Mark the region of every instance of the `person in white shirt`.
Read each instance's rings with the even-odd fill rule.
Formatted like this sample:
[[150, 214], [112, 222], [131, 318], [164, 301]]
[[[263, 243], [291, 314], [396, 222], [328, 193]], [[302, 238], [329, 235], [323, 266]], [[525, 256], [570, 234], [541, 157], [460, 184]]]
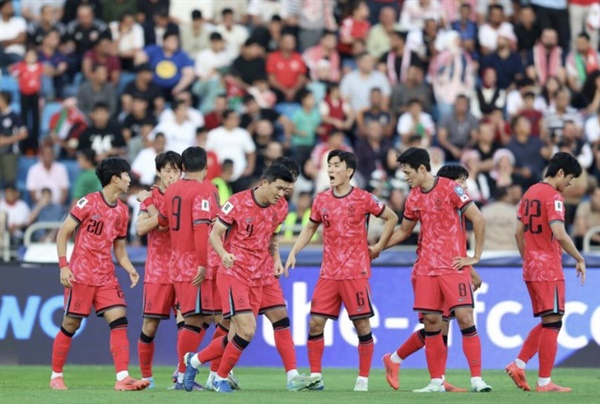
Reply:
[[420, 136], [422, 139], [423, 148], [429, 146], [435, 132], [435, 125], [430, 114], [423, 112], [421, 100], [415, 98], [410, 100], [407, 107], [407, 111], [400, 116], [397, 126], [397, 132], [402, 143], [406, 144], [411, 136], [416, 135]]
[[219, 32], [214, 32], [210, 34], [210, 44], [209, 48], [203, 50], [195, 57], [195, 72], [202, 82], [217, 80], [220, 80], [220, 75], [219, 70], [230, 65], [232, 60], [229, 52], [226, 51], [225, 44], [223, 37]]
[[14, 184], [6, 184], [4, 190], [4, 199], [0, 199], [0, 212], [4, 212], [6, 215], [6, 223], [8, 226], [9, 233], [12, 238], [21, 239], [23, 235], [23, 230], [29, 225], [30, 209], [26, 202], [20, 199], [20, 194]]
[[391, 87], [388, 78], [382, 73], [374, 69], [374, 61], [372, 56], [366, 52], [356, 56], [358, 63], [358, 69], [351, 72], [344, 76], [340, 84], [340, 88], [342, 96], [350, 105], [355, 113], [369, 107], [370, 103], [371, 90], [375, 88], [380, 88], [383, 98], [383, 105], [388, 105], [389, 98], [391, 93]]
[[[177, 95], [176, 100], [184, 103], [187, 107], [187, 114], [186, 118], [193, 123], [197, 127], [203, 127], [205, 123], [203, 114], [198, 110], [192, 107], [192, 97], [190, 93], [186, 91], [181, 93]], [[163, 111], [160, 115], [158, 120], [159, 124], [170, 122], [173, 122], [175, 119], [175, 115], [172, 108]]]
[[238, 57], [242, 46], [245, 43], [249, 36], [247, 29], [243, 26], [235, 23], [233, 10], [229, 8], [225, 8], [222, 12], [222, 23], [217, 26], [217, 30], [223, 37], [226, 43], [226, 50], [230, 57], [230, 61]]
[[196, 132], [198, 127], [193, 121], [188, 118], [188, 107], [184, 101], [175, 100], [172, 104], [172, 110], [174, 115], [174, 119], [161, 121], [150, 134], [149, 139], [154, 140], [156, 134], [160, 132], [165, 135], [166, 143], [166, 149], [174, 151], [181, 154], [186, 148], [195, 145]]
[[24, 18], [15, 16], [12, 1], [0, 0], [0, 67], [4, 67], [16, 62], [22, 58], [25, 53], [25, 47], [27, 36], [27, 24]]
[[593, 145], [600, 142], [600, 107], [596, 114], [591, 116], [586, 120], [584, 128], [584, 137], [590, 145]]
[[497, 47], [498, 32], [502, 31], [508, 34], [514, 34], [514, 30], [512, 24], [505, 22], [505, 15], [503, 6], [499, 4], [494, 4], [489, 6], [488, 22], [481, 26], [478, 33], [478, 39], [484, 55], [492, 53], [496, 51]]
[[438, 0], [405, 0], [400, 17], [400, 26], [403, 31], [422, 30], [424, 27], [424, 23], [426, 19], [434, 19], [437, 23], [443, 18], [443, 8]]
[[223, 125], [208, 132], [208, 136], [206, 146], [206, 151], [213, 151], [217, 156], [220, 164], [227, 159], [233, 161], [233, 174], [230, 180], [233, 182], [241, 178], [251, 176], [254, 170], [256, 159], [256, 147], [249, 132], [244, 129], [239, 127], [240, 119], [237, 113], [232, 110], [225, 110], [223, 113]]
[[133, 67], [133, 60], [137, 52], [141, 51], [144, 47], [145, 42], [143, 29], [135, 20], [133, 13], [124, 13], [121, 17], [119, 21], [114, 21], [109, 23], [109, 27], [112, 37], [114, 43], [116, 43], [117, 53], [122, 62], [125, 62], [126, 68]]
[[151, 146], [143, 149], [139, 152], [132, 164], [131, 172], [134, 177], [138, 178], [141, 184], [151, 186], [154, 184], [156, 173], [153, 169], [155, 166], [155, 159], [157, 155], [165, 151], [166, 140], [164, 133], [159, 132], [154, 135], [154, 139]]
[[70, 186], [70, 181], [66, 167], [61, 163], [54, 161], [54, 152], [52, 143], [44, 143], [40, 148], [39, 157], [39, 161], [30, 168], [27, 174], [26, 187], [33, 203], [38, 203], [43, 188], [49, 188], [52, 192], [52, 201], [59, 205], [64, 206], [67, 200]]

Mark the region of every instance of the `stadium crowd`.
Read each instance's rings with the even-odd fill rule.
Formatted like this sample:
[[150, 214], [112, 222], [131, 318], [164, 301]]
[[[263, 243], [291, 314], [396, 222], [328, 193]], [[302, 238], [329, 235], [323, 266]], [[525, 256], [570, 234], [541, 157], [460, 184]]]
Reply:
[[[134, 218], [139, 208], [135, 194], [155, 183], [154, 157], [165, 149], [180, 152], [192, 145], [202, 146], [209, 154], [208, 178], [216, 184], [223, 202], [233, 193], [251, 187], [276, 158], [287, 154], [301, 163], [302, 173], [295, 188], [283, 238], [293, 239], [308, 220], [312, 197], [329, 186], [326, 157], [331, 149], [354, 150], [360, 163], [353, 183], [379, 196], [401, 217], [409, 188], [396, 164], [396, 155], [412, 145], [427, 148], [432, 158], [432, 173], [448, 161], [464, 165], [470, 173], [467, 192], [480, 206], [487, 220], [486, 249], [516, 250], [513, 234], [516, 223], [516, 206], [523, 192], [542, 178], [549, 157], [558, 151], [573, 153], [585, 171], [565, 192], [566, 222], [579, 244], [590, 227], [600, 225], [600, 63], [599, 48], [600, 4], [593, 0], [215, 0], [194, 1], [172, 0], [0, 0], [0, 183], [3, 189], [0, 210], [7, 213], [6, 223], [13, 245], [18, 246], [27, 227], [37, 221], [61, 221], [73, 202], [101, 186], [94, 172], [96, 163], [108, 156], [125, 156], [132, 164], [134, 181], [126, 198]], [[42, 230], [34, 234], [35, 241], [53, 240], [53, 232]], [[140, 244], [132, 224], [130, 243]]]

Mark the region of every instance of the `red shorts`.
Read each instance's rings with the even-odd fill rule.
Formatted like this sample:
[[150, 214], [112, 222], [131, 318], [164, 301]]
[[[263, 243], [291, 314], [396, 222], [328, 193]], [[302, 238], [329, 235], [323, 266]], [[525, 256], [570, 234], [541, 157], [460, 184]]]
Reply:
[[144, 283], [143, 302], [143, 317], [148, 318], [169, 319], [171, 310], [175, 311], [175, 293], [173, 284], [168, 284]]
[[263, 285], [262, 290], [262, 297], [260, 307], [259, 314], [263, 314], [268, 310], [281, 307], [285, 308], [286, 304], [281, 286], [278, 279], [276, 281], [268, 285]]
[[118, 283], [107, 285], [98, 286], [82, 284], [72, 282], [72, 288], [65, 288], [64, 293], [64, 299], [65, 315], [70, 317], [81, 318], [86, 318], [90, 315], [92, 304], [96, 312], [97, 316], [101, 317], [106, 311], [116, 307], [126, 307], [124, 295]]
[[212, 314], [212, 292], [211, 285], [204, 282], [201, 282], [200, 286], [194, 286], [189, 282], [174, 282], [173, 284], [177, 303], [183, 317], [189, 317], [195, 315], [208, 315]]
[[206, 284], [206, 287], [211, 289], [212, 299], [212, 310], [213, 314], [221, 315], [222, 311], [222, 305], [220, 293], [218, 288], [216, 279], [203, 280], [203, 284]]
[[262, 298], [262, 286], [250, 286], [237, 278], [223, 273], [217, 273], [217, 283], [221, 298], [223, 315], [223, 318], [229, 318], [241, 313], [250, 312], [257, 316], [259, 311]]
[[457, 308], [464, 307], [473, 307], [474, 302], [471, 282], [466, 280], [464, 273], [456, 273], [438, 276], [415, 276], [414, 295], [414, 303], [413, 310], [426, 313], [450, 314]]
[[541, 317], [553, 314], [564, 314], [565, 310], [565, 284], [563, 279], [559, 281], [526, 281], [527, 288], [531, 299], [534, 317]]
[[329, 318], [337, 320], [343, 303], [351, 320], [374, 317], [374, 312], [372, 306], [370, 295], [370, 289], [368, 279], [364, 278], [357, 279], [337, 280], [319, 278], [314, 290], [311, 303], [311, 315], [315, 315]]

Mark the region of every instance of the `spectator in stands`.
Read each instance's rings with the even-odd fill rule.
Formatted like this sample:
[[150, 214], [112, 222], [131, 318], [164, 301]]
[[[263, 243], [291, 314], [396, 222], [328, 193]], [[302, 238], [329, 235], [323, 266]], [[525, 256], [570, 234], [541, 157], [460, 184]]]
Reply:
[[520, 185], [524, 182], [520, 176], [515, 173], [515, 156], [511, 151], [505, 148], [500, 148], [493, 154], [493, 167], [489, 175], [492, 195], [498, 187], [507, 187], [515, 184]]
[[148, 105], [148, 101], [140, 94], [134, 94], [133, 99], [131, 112], [125, 116], [121, 123], [123, 136], [128, 145], [128, 153], [132, 161], [145, 145], [149, 135], [157, 124], [156, 117], [149, 112]]
[[98, 102], [93, 107], [89, 116], [91, 121], [90, 126], [80, 135], [77, 150], [93, 149], [96, 154], [96, 161], [99, 162], [108, 157], [113, 156], [124, 156], [127, 152], [127, 145], [121, 129], [120, 125], [111, 120], [109, 107], [106, 103]]
[[225, 48], [226, 52], [229, 56], [229, 60], [232, 60], [239, 56], [240, 49], [249, 37], [248, 30], [242, 25], [235, 22], [234, 11], [230, 8], [224, 8], [221, 13], [222, 20], [221, 24], [217, 25], [216, 31], [221, 34], [225, 42]]
[[493, 4], [488, 7], [488, 22], [481, 26], [478, 33], [479, 44], [483, 55], [487, 55], [495, 52], [498, 46], [498, 37], [501, 32], [505, 35], [509, 35], [513, 34], [513, 25], [506, 21], [503, 5], [497, 4]]
[[154, 73], [153, 80], [163, 91], [163, 96], [167, 102], [174, 99], [173, 97], [189, 88], [194, 80], [193, 62], [188, 55], [179, 48], [179, 39], [177, 34], [172, 32], [167, 31], [164, 35], [162, 46], [152, 45], [146, 47], [143, 52], [139, 53], [136, 57], [136, 64], [148, 62], [152, 68]]
[[0, 0], [0, 21], [2, 28], [0, 31], [0, 68], [6, 67], [22, 59], [25, 53], [25, 47], [27, 39], [27, 25], [25, 19], [16, 15], [13, 6], [12, 1], [8, 0]]
[[255, 39], [252, 37], [246, 41], [241, 50], [241, 54], [231, 63], [230, 74], [234, 76], [237, 80], [237, 84], [242, 88], [247, 89], [253, 85], [256, 79], [264, 77], [266, 69], [266, 61], [264, 55], [264, 50]]
[[551, 106], [544, 115], [542, 130], [546, 131], [546, 135], [543, 136], [544, 139], [556, 137], [558, 141], [562, 135], [562, 130], [566, 121], [574, 121], [580, 131], [584, 125], [580, 113], [574, 108], [570, 106], [570, 94], [569, 90], [563, 87], [556, 92], [555, 105]]
[[500, 147], [499, 143], [494, 141], [494, 129], [492, 125], [488, 123], [482, 123], [479, 127], [478, 134], [476, 138], [476, 142], [473, 146], [473, 149], [479, 153], [479, 165], [478, 170], [488, 176], [488, 183], [491, 182], [489, 175], [494, 166], [493, 159], [494, 154]]
[[445, 35], [443, 28], [435, 18], [427, 18], [425, 21], [425, 27], [421, 30], [415, 30], [409, 31], [407, 38], [407, 43], [409, 47], [417, 52], [425, 64], [425, 69], [428, 69], [429, 64], [433, 57], [439, 53], [440, 49], [439, 47]]
[[141, 150], [140, 152], [133, 161], [131, 173], [133, 177], [138, 179], [142, 185], [151, 186], [155, 183], [156, 171], [152, 168], [155, 167], [155, 157], [166, 150], [166, 139], [164, 134], [160, 132], [156, 133], [151, 141], [149, 146]]
[[137, 15], [136, 18], [140, 23], [142, 23], [151, 18], [154, 14], [160, 10], [163, 10], [168, 16], [169, 14], [171, 0], [136, 0]]
[[379, 70], [387, 76], [391, 84], [393, 85], [406, 82], [408, 70], [411, 65], [422, 65], [422, 61], [417, 53], [406, 46], [406, 32], [394, 31], [390, 35], [390, 50], [380, 57], [378, 65]]
[[[219, 163], [217, 155], [212, 151], [207, 151], [207, 168], [206, 179], [211, 181], [221, 175], [221, 166]], [[205, 127], [198, 127], [196, 134], [196, 146], [206, 149], [206, 144], [208, 136], [208, 132]]]
[[[529, 4], [533, 6], [536, 16], [536, 20], [542, 30], [550, 29], [555, 30], [555, 34], [557, 38], [557, 43], [561, 49], [569, 49], [569, 14], [567, 6], [568, 0], [530, 0]], [[544, 35], [542, 31], [542, 36]]]
[[[540, 111], [535, 108], [535, 103], [536, 97], [533, 92], [526, 92], [523, 97], [523, 107], [518, 111], [519, 116], [525, 116], [530, 122], [532, 130], [532, 135], [540, 137], [542, 136], [541, 127], [543, 115]], [[546, 141], [548, 139], [546, 137], [542, 137], [542, 140]], [[547, 135], [546, 131], [544, 131], [544, 135]]]
[[312, 80], [318, 80], [318, 71], [317, 67], [322, 60], [325, 60], [329, 62], [327, 80], [334, 82], [339, 82], [341, 75], [341, 66], [340, 55], [337, 50], [337, 40], [336, 33], [331, 31], [324, 31], [318, 44], [307, 49], [303, 52], [302, 57], [304, 62], [308, 68]]
[[124, 15], [129, 15], [134, 16], [137, 11], [136, 0], [115, 0], [111, 2], [110, 7], [102, 7], [102, 18], [106, 23], [110, 23], [121, 20]]
[[591, 114], [595, 113], [600, 107], [600, 70], [598, 70], [589, 74], [583, 86], [581, 93], [583, 104], [585, 108], [584, 112]]
[[351, 57], [352, 43], [358, 40], [366, 41], [369, 32], [370, 26], [368, 19], [369, 13], [369, 9], [365, 1], [358, 1], [351, 4], [350, 14], [342, 20], [339, 31], [339, 40], [338, 49], [342, 57]]
[[55, 161], [53, 146], [51, 142], [45, 142], [40, 146], [39, 157], [39, 161], [28, 169], [26, 183], [26, 188], [33, 203], [37, 203], [41, 197], [42, 189], [46, 188], [50, 188], [53, 202], [64, 206], [68, 198], [70, 183], [66, 167], [62, 163]]
[[344, 76], [341, 82], [340, 87], [342, 96], [350, 105], [354, 113], [369, 107], [370, 102], [371, 90], [374, 88], [380, 88], [383, 96], [383, 104], [388, 105], [391, 89], [390, 85], [385, 75], [379, 71], [374, 70], [374, 61], [371, 55], [365, 52], [356, 57], [359, 68]]
[[[49, 188], [43, 188], [41, 191], [41, 196], [31, 211], [28, 222], [30, 225], [39, 222], [58, 222], [63, 219], [66, 211], [65, 206], [53, 202], [52, 197], [52, 190]], [[37, 230], [32, 236], [33, 241], [42, 242], [52, 242], [57, 230]]]
[[245, 108], [245, 113], [241, 115], [240, 127], [245, 129], [251, 133], [255, 133], [255, 126], [259, 121], [266, 120], [274, 125], [279, 124], [283, 130], [286, 138], [290, 135], [293, 128], [292, 123], [285, 115], [283, 115], [272, 109], [266, 108], [261, 108], [252, 95], [246, 95], [243, 99], [243, 104]]
[[252, 31], [251, 37], [249, 38], [251, 42], [256, 42], [267, 52], [272, 52], [277, 50], [280, 42], [283, 31], [283, 25], [282, 18], [277, 14], [272, 16], [266, 27], [262, 26], [255, 26]]
[[518, 21], [515, 26], [514, 29], [517, 40], [517, 48], [522, 58], [525, 59], [530, 49], [532, 49], [541, 35], [541, 31], [536, 21], [536, 16], [534, 10], [529, 4], [525, 6], [521, 7], [518, 17]]
[[301, 191], [296, 199], [296, 203], [292, 205], [288, 214], [283, 224], [283, 239], [287, 242], [293, 241], [295, 237], [299, 235], [303, 227], [309, 222], [311, 209], [312, 197], [311, 192]]
[[165, 103], [161, 88], [153, 82], [153, 67], [148, 63], [143, 63], [135, 66], [136, 78], [125, 86], [125, 88], [121, 97], [121, 106], [123, 112], [128, 113], [131, 111], [132, 103], [134, 94], [138, 94], [148, 101], [148, 106], [149, 112], [156, 115], [160, 115], [163, 111]]
[[492, 68], [485, 68], [482, 72], [482, 79], [480, 84], [478, 84], [472, 97], [472, 103], [471, 112], [478, 118], [488, 115], [495, 109], [502, 109], [503, 111], [506, 101], [506, 91], [498, 87], [496, 71]]
[[231, 55], [226, 49], [226, 46], [222, 35], [218, 32], [214, 32], [210, 34], [210, 46], [197, 54], [195, 61], [195, 73], [198, 78], [193, 87], [193, 91], [201, 100], [200, 110], [206, 111], [213, 105], [215, 96], [224, 91], [221, 82], [221, 77], [224, 72], [232, 62]]
[[76, 8], [77, 18], [72, 20], [63, 20], [68, 24], [66, 30], [66, 43], [64, 48], [69, 56], [69, 71], [71, 75], [78, 73], [81, 67], [81, 63], [84, 53], [93, 48], [93, 47], [100, 38], [105, 37], [110, 38], [110, 32], [107, 25], [100, 20], [95, 18], [95, 14], [93, 8], [90, 4], [81, 4]]
[[366, 137], [368, 130], [369, 122], [376, 121], [380, 123], [383, 134], [386, 138], [390, 138], [393, 136], [394, 128], [391, 116], [386, 105], [383, 104], [383, 99], [381, 91], [379, 88], [373, 88], [371, 91], [370, 103], [369, 107], [358, 112], [356, 117], [357, 131], [360, 137]]
[[400, 144], [405, 146], [411, 136], [417, 135], [423, 139], [423, 147], [427, 147], [431, 145], [433, 136], [435, 132], [435, 126], [431, 115], [423, 111], [421, 101], [418, 99], [413, 99], [409, 101], [407, 111], [400, 116], [396, 129], [397, 133], [400, 137]]
[[26, 202], [21, 199], [19, 191], [13, 183], [6, 183], [4, 186], [4, 198], [0, 200], [0, 212], [5, 212], [7, 216], [8, 231], [10, 236], [10, 244], [17, 245], [21, 244], [23, 237], [24, 231], [29, 224], [30, 209]]
[[334, 16], [335, 1], [331, 0], [314, 1], [310, 0], [290, 0], [282, 4], [281, 17], [284, 19], [285, 25], [297, 31], [298, 35], [299, 49], [303, 51], [316, 44], [321, 36], [324, 30], [328, 30], [333, 31], [337, 29], [337, 25]]
[[294, 129], [292, 133], [291, 142], [291, 149], [292, 155], [302, 167], [309, 158], [311, 151], [315, 144], [317, 131], [321, 123], [321, 117], [318, 109], [316, 108], [314, 96], [310, 91], [304, 91], [299, 95], [301, 102], [301, 108], [296, 109], [291, 116], [291, 120], [294, 125]]
[[80, 171], [74, 182], [71, 192], [71, 199], [72, 203], [76, 203], [81, 198], [90, 193], [102, 190], [101, 184], [95, 172], [96, 164], [95, 152], [91, 149], [84, 149], [77, 152], [77, 161]]
[[528, 57], [526, 74], [532, 79], [535, 80], [540, 84], [544, 86], [549, 77], [555, 76], [558, 77], [561, 83], [565, 83], [565, 68], [562, 66], [563, 50], [558, 44], [558, 39], [556, 30], [551, 28], [547, 28], [542, 31], [541, 39], [531, 50]]
[[[187, 108], [186, 115], [186, 119], [191, 121], [196, 127], [201, 127], [205, 125], [205, 120], [203, 114], [198, 110], [192, 107], [192, 96], [190, 92], [184, 91], [177, 95], [176, 100], [177, 101], [184, 103]], [[173, 108], [163, 110], [159, 118], [159, 123], [161, 123], [175, 120], [175, 116]]]
[[0, 184], [4, 185], [16, 182], [19, 155], [20, 153], [19, 142], [24, 141], [28, 136], [27, 125], [23, 125], [20, 116], [10, 109], [12, 98], [10, 93], [6, 91], [1, 91], [0, 94], [0, 126]]
[[328, 173], [328, 168], [327, 159], [328, 153], [332, 150], [338, 150], [353, 151], [346, 141], [345, 134], [342, 130], [333, 130], [330, 134], [325, 142], [320, 143], [312, 150], [310, 159], [304, 164], [303, 174], [308, 178], [312, 180], [314, 184], [314, 192], [317, 193], [321, 192], [330, 187], [330, 179]]
[[133, 71], [134, 67], [134, 59], [136, 54], [144, 48], [144, 34], [143, 29], [135, 20], [134, 12], [127, 11], [119, 15], [119, 20], [110, 20], [109, 26], [116, 50], [116, 54], [120, 60], [122, 69], [128, 71]]
[[195, 142], [196, 130], [200, 125], [193, 121], [188, 114], [189, 108], [186, 102], [182, 100], [175, 100], [172, 104], [171, 108], [174, 119], [161, 119], [158, 125], [154, 129], [150, 137], [159, 132], [164, 134], [166, 139], [166, 149], [181, 153], [188, 147], [193, 146]]
[[[367, 125], [364, 139], [358, 139], [356, 142], [355, 151], [358, 161], [358, 171], [366, 183], [370, 181], [376, 171], [382, 172], [384, 178], [393, 173], [397, 165], [395, 161], [397, 154], [390, 139], [385, 137], [383, 130], [383, 126], [378, 120], [371, 120]], [[367, 189], [373, 188], [369, 185]]]
[[199, 53], [200, 51], [209, 47], [209, 37], [214, 28], [214, 27], [204, 19], [201, 10], [196, 9], [191, 12], [191, 22], [180, 26], [180, 32], [181, 46], [184, 52], [193, 57]]
[[586, 120], [584, 130], [584, 139], [593, 147], [600, 144], [600, 109], [599, 107], [595, 114], [591, 116]]
[[544, 104], [543, 108], [543, 112], [547, 112], [551, 108], [555, 106], [555, 102], [558, 92], [564, 87], [557, 76], [550, 76], [542, 87], [541, 94]]
[[42, 92], [46, 100], [50, 101], [56, 98], [60, 99], [64, 98], [64, 88], [68, 81], [65, 74], [68, 68], [67, 58], [58, 49], [60, 41], [59, 30], [52, 29], [46, 33], [43, 37], [41, 44], [38, 48], [38, 60], [44, 65], [44, 74], [42, 78]]
[[[580, 203], [576, 210], [573, 234], [578, 249], [583, 249], [583, 238], [592, 227], [600, 226], [600, 187], [591, 187], [589, 199]], [[591, 245], [600, 245], [600, 233], [597, 232], [591, 236]]]
[[593, 154], [591, 146], [583, 138], [581, 129], [574, 121], [566, 120], [563, 125], [561, 138], [556, 138], [556, 142], [552, 150], [552, 155], [560, 151], [567, 152], [576, 157], [584, 171], [590, 168], [593, 162]]
[[597, 49], [592, 48], [590, 44], [590, 37], [587, 33], [583, 32], [578, 35], [576, 42], [576, 46], [567, 56], [565, 65], [567, 77], [567, 82], [572, 91], [577, 92], [581, 91], [583, 85], [589, 74], [600, 69], [600, 56]]
[[86, 4], [98, 19], [102, 18], [103, 13], [102, 0], [65, 0], [63, 4], [62, 22], [66, 24], [76, 19], [76, 17], [79, 17], [79, 7]]
[[[535, 81], [527, 77], [517, 81], [516, 88], [508, 93], [506, 99], [506, 113], [509, 119], [516, 116], [523, 106], [523, 97], [525, 93], [531, 92], [536, 93]], [[537, 96], [535, 100], [534, 107], [542, 113], [547, 108], [543, 97]]]
[[440, 2], [437, 0], [405, 0], [400, 17], [400, 25], [402, 29], [407, 31], [416, 30], [420, 30], [424, 28], [425, 22], [428, 18], [437, 22], [442, 20], [442, 8]]
[[515, 38], [513, 33], [509, 31], [501, 31], [498, 33], [497, 44], [497, 49], [482, 59], [481, 64], [482, 69], [490, 68], [497, 73], [497, 83], [499, 88], [503, 90], [510, 90], [516, 81], [524, 77], [524, 69], [520, 55], [511, 49], [513, 45]]
[[366, 43], [367, 50], [374, 58], [378, 59], [390, 50], [390, 45], [391, 39], [390, 37], [397, 27], [396, 26], [396, 10], [392, 7], [387, 6], [382, 8], [379, 12], [378, 19], [379, 22], [370, 28]]
[[466, 187], [468, 195], [480, 206], [485, 204], [491, 197], [491, 187], [489, 183], [486, 174], [480, 171], [480, 165], [481, 161], [479, 152], [471, 149], [463, 151], [460, 160], [460, 164], [466, 168], [468, 172], [468, 176], [466, 180]]
[[142, 26], [144, 31], [144, 42], [146, 47], [153, 45], [160, 47], [162, 47], [165, 39], [170, 35], [179, 36], [179, 27], [169, 19], [169, 13], [167, 8], [161, 7], [154, 10], [151, 18], [146, 18]]
[[392, 87], [391, 104], [391, 111], [395, 120], [406, 111], [409, 101], [413, 99], [419, 99], [425, 112], [431, 113], [433, 102], [433, 91], [431, 85], [424, 81], [423, 66], [412, 65], [407, 68], [406, 83], [397, 83]]
[[44, 38], [52, 31], [56, 31], [61, 38], [65, 33], [65, 27], [62, 23], [58, 21], [58, 7], [51, 4], [42, 4], [39, 21], [33, 21], [28, 24], [27, 31], [28, 40], [27, 41], [29, 45], [37, 47], [42, 44]]
[[473, 10], [471, 4], [463, 2], [460, 6], [459, 18], [451, 23], [451, 28], [459, 33], [461, 40], [461, 45], [474, 59], [478, 59], [478, 53], [476, 49], [476, 45], [478, 37], [478, 28], [476, 23], [472, 17], [473, 15]]
[[105, 66], [101, 64], [97, 64], [92, 67], [92, 72], [91, 79], [80, 85], [77, 94], [77, 102], [80, 109], [83, 112], [89, 117], [95, 105], [101, 103], [107, 105], [110, 116], [112, 116], [116, 113], [117, 108], [116, 103], [116, 90], [108, 81], [107, 70]]
[[493, 251], [516, 251], [517, 247], [513, 232], [506, 229], [516, 229], [517, 223], [517, 204], [520, 198], [515, 200], [514, 197], [515, 192], [509, 192], [509, 189], [516, 189], [521, 194], [519, 185], [513, 185], [508, 187], [498, 187], [494, 193], [494, 200], [481, 209], [482, 214], [486, 221], [486, 233], [485, 241], [486, 249]]
[[517, 116], [513, 121], [511, 127], [513, 135], [511, 140], [505, 147], [511, 151], [515, 158], [515, 173], [521, 176], [524, 181], [524, 190], [542, 178], [542, 172], [546, 165], [546, 161], [543, 156], [546, 149], [542, 141], [537, 137], [531, 136], [531, 126], [529, 122], [525, 117]]
[[220, 94], [216, 97], [213, 110], [208, 112], [205, 117], [205, 126], [207, 130], [217, 129], [216, 128], [222, 125], [223, 121], [223, 114], [227, 107], [227, 96], [224, 94]]
[[100, 37], [93, 48], [84, 53], [82, 63], [82, 72], [85, 78], [89, 80], [92, 80], [94, 65], [102, 65], [106, 68], [108, 80], [107, 81], [116, 87], [119, 83], [121, 70], [121, 64], [118, 57], [112, 54], [112, 49], [113, 45], [109, 37]]
[[335, 131], [350, 131], [354, 122], [354, 115], [348, 102], [345, 101], [341, 96], [340, 88], [338, 83], [330, 83], [328, 86], [327, 93], [324, 100], [320, 104], [319, 108], [322, 124], [318, 131], [321, 142], [326, 142], [330, 134]]
[[277, 158], [283, 157], [284, 152], [282, 143], [272, 140], [268, 141], [264, 146], [258, 142], [265, 141], [260, 139], [268, 139], [270, 138], [269, 134], [260, 129], [264, 128], [268, 129], [273, 127], [266, 121], [262, 121], [258, 128], [257, 135], [255, 138], [257, 147], [256, 154], [257, 156], [255, 169], [253, 175], [254, 178], [260, 178], [266, 169], [272, 165]]
[[439, 145], [443, 148], [446, 154], [446, 161], [459, 161], [465, 149], [473, 145], [476, 139], [479, 123], [477, 119], [470, 111], [469, 100], [465, 95], [459, 95], [455, 101], [452, 113], [442, 118], [437, 132]]
[[284, 33], [281, 38], [279, 46], [279, 50], [268, 55], [266, 63], [266, 70], [268, 74], [270, 84], [277, 96], [279, 102], [299, 102], [298, 93], [307, 84], [307, 69], [300, 54], [295, 51], [296, 43], [294, 36], [289, 33]]

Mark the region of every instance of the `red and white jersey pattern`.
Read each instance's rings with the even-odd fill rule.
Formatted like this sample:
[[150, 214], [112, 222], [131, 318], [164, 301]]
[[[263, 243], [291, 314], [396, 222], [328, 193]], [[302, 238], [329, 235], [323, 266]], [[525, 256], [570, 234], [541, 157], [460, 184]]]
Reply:
[[[272, 237], [281, 223], [285, 220], [288, 212], [288, 203], [283, 197], [274, 205], [259, 205], [254, 196], [254, 190], [248, 190], [233, 195], [224, 205], [218, 217], [221, 222], [229, 228], [225, 238], [224, 245], [225, 250], [234, 255], [236, 259], [232, 268], [220, 267], [220, 271], [244, 281], [251, 285], [257, 285], [262, 283], [261, 279], [265, 273], [264, 266], [268, 263], [269, 245]], [[271, 258], [269, 265], [272, 271], [273, 266]]]
[[80, 199], [71, 210], [70, 214], [79, 224], [76, 235], [74, 249], [70, 259], [70, 267], [77, 283], [98, 286], [117, 283], [112, 255], [113, 243], [117, 239], [126, 237], [128, 224], [128, 207], [118, 199], [115, 205], [110, 205], [105, 199], [102, 192], [94, 192]]
[[428, 191], [424, 191], [419, 187], [412, 188], [406, 201], [404, 215], [407, 220], [420, 221], [421, 225], [417, 250], [417, 259], [413, 269], [414, 275], [425, 276], [437, 276], [457, 272], [452, 267], [452, 258], [459, 256], [465, 256], [466, 248], [465, 234], [462, 222], [462, 213], [472, 201], [462, 187], [455, 182], [446, 178], [436, 177], [433, 188]]
[[[170, 284], [171, 282], [169, 271], [169, 265], [171, 257], [171, 243], [169, 231], [162, 231], [157, 228], [148, 233], [147, 257], [145, 267], [144, 282], [155, 284]], [[159, 211], [164, 210], [164, 195], [158, 188], [152, 189], [152, 200], [153, 204]], [[143, 201], [140, 205], [140, 213], [148, 213], [146, 204]]]
[[353, 187], [347, 195], [339, 197], [334, 195], [332, 188], [317, 195], [312, 205], [310, 220], [323, 225], [323, 260], [320, 272], [321, 278], [340, 280], [346, 279], [369, 278], [371, 274], [371, 268], [367, 235], [369, 215], [380, 216], [387, 207], [373, 195], [366, 191]]
[[525, 281], [551, 281], [564, 280], [564, 275], [562, 267], [562, 250], [560, 244], [554, 237], [550, 224], [556, 221], [564, 222], [565, 210], [563, 196], [551, 185], [543, 181], [529, 188], [525, 193], [519, 204], [518, 219], [524, 224], [525, 252], [523, 267], [523, 277]]

